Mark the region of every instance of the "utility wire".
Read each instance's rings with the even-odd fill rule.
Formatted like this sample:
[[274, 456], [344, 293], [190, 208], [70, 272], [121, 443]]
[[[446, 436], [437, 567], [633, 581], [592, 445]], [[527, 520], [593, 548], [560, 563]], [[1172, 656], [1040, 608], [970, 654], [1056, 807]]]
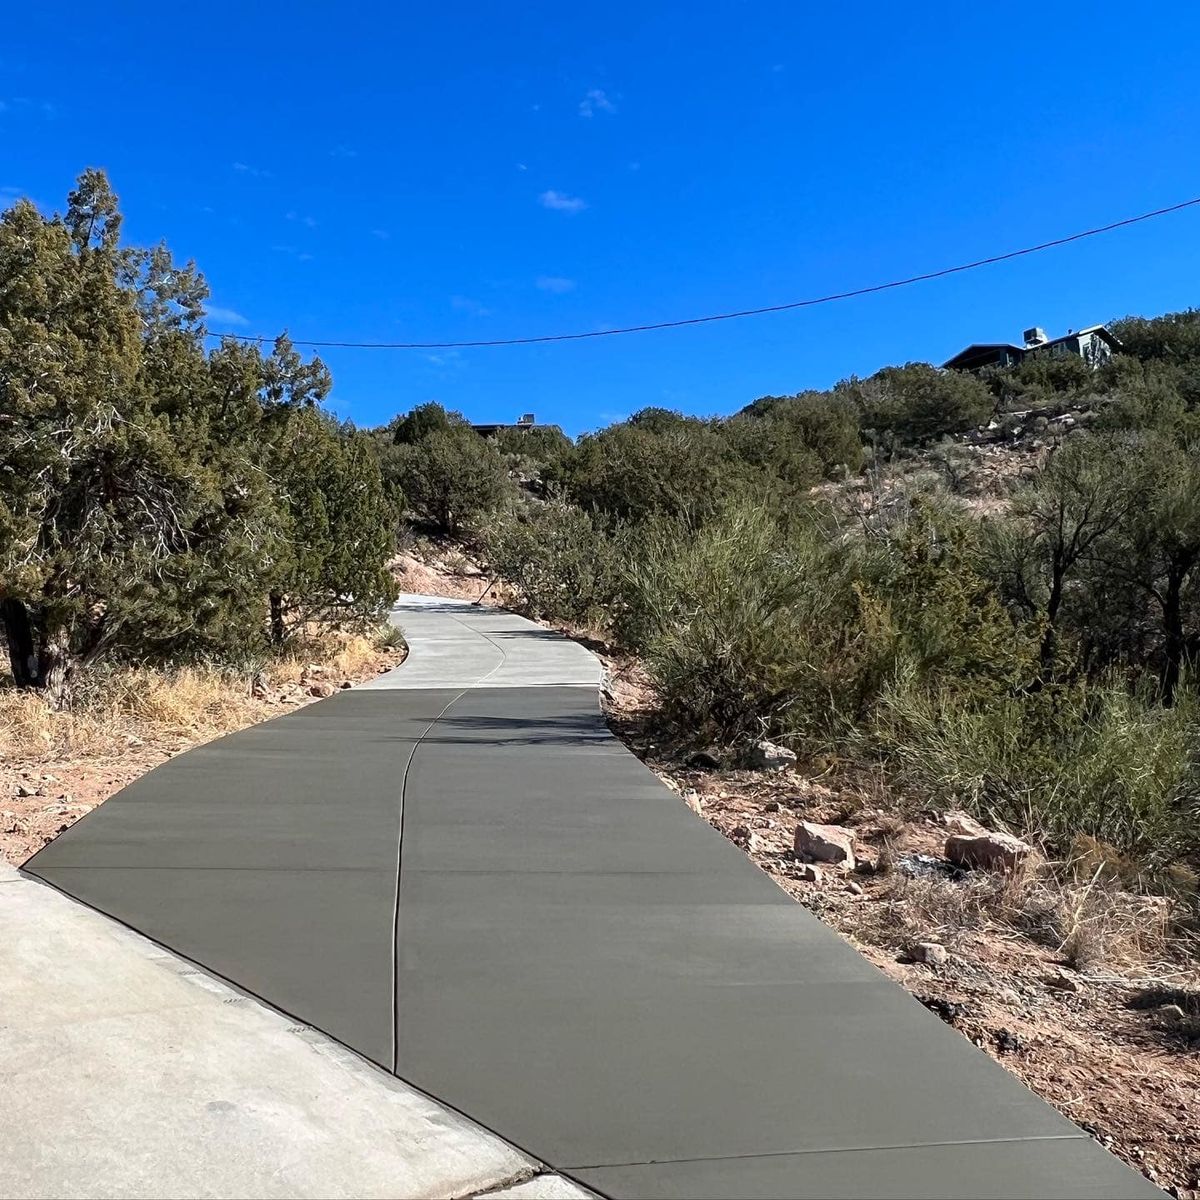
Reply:
[[[427, 342], [358, 342], [292, 339], [293, 345], [314, 348], [425, 350], [480, 348], [538, 344], [582, 340], [678, 328], [794, 310], [874, 294], [956, 274], [1034, 254], [1200, 205], [1200, 196], [1108, 224], [1034, 245], [962, 264], [870, 286], [792, 302], [697, 317], [600, 330], [487, 340]], [[228, 338], [258, 343], [273, 341], [272, 337], [225, 332], [207, 334], [213, 338]]]

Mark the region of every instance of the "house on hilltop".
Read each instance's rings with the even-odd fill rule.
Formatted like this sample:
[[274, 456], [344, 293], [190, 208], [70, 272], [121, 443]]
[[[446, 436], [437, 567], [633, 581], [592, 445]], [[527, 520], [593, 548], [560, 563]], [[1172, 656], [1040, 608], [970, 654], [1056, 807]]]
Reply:
[[972, 344], [944, 363], [942, 368], [975, 372], [987, 366], [1012, 366], [1028, 358], [1078, 356], [1095, 369], [1121, 349], [1119, 341], [1104, 325], [1095, 325], [1052, 339], [1048, 338], [1042, 327], [1033, 327], [1023, 332], [1023, 346], [1007, 343]]
[[535, 427], [535, 416], [532, 412], [521, 415], [515, 423], [495, 423], [473, 424], [472, 428], [483, 437], [491, 437], [507, 429], [514, 429], [522, 431], [527, 431]]

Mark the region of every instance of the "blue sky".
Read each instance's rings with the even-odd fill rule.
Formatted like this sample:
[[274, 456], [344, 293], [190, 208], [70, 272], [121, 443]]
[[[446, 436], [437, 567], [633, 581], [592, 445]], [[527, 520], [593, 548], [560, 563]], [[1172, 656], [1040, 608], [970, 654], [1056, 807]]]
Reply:
[[[166, 5], [131, 2], [105, 8], [68, 1], [25, 8], [0, 41], [0, 202], [22, 193], [53, 209], [84, 165], [106, 167], [121, 198], [131, 241], [167, 241], [179, 258], [195, 257], [213, 289], [212, 328], [333, 340], [465, 340], [602, 328], [789, 301], [967, 261], [1199, 195], [1200, 7], [1192, 3], [1057, 5], [710, 3], [535, 3]], [[1199, 304], [1200, 209], [1039, 256], [881, 296], [716, 326], [560, 345], [451, 352], [329, 351], [336, 410], [367, 426], [430, 399], [488, 421], [532, 411], [576, 434], [654, 404], [702, 414], [732, 412], [760, 395], [792, 392], [908, 360], [940, 361], [972, 340], [1005, 340], [1038, 323], [1054, 334], [1129, 312], [1154, 313]]]

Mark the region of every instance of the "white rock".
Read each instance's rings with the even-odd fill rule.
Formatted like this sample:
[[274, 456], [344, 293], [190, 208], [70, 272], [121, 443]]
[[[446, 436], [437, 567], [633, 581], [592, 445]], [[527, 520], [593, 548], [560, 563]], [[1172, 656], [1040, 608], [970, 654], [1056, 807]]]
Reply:
[[988, 829], [968, 814], [960, 810], [950, 810], [943, 815], [943, 823], [954, 835], [971, 836], [980, 836], [988, 834]]
[[752, 768], [759, 769], [777, 769], [792, 765], [796, 762], [797, 756], [795, 752], [783, 746], [765, 740], [757, 743], [752, 747], [747, 756], [748, 765]]
[[840, 826], [820, 824], [801, 820], [795, 829], [794, 847], [800, 859], [831, 863], [846, 871], [854, 870], [855, 865], [853, 831]]
[[991, 831], [976, 835], [968, 834], [954, 834], [946, 841], [945, 856], [950, 862], [963, 867], [975, 867], [993, 870], [1013, 870], [1020, 866], [1034, 850], [1029, 844], [1010, 834]]
[[1046, 980], [1047, 984], [1055, 989], [1071, 993], [1080, 993], [1084, 987], [1078, 979], [1062, 970], [1058, 970]]

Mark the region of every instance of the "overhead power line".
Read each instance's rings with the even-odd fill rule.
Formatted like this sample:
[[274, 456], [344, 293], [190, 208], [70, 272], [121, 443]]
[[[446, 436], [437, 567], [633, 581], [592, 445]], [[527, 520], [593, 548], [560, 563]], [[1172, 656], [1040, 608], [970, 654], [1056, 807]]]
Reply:
[[[291, 339], [294, 345], [313, 348], [412, 350], [439, 350], [515, 346], [583, 340], [679, 328], [795, 310], [883, 292], [964, 272], [1030, 255], [1109, 232], [1200, 205], [1198, 197], [1080, 232], [969, 262], [874, 285], [791, 302], [701, 316], [608, 329], [499, 339], [425, 342], [362, 342]], [[274, 341], [274, 337], [223, 332], [207, 336], [260, 343]]]

